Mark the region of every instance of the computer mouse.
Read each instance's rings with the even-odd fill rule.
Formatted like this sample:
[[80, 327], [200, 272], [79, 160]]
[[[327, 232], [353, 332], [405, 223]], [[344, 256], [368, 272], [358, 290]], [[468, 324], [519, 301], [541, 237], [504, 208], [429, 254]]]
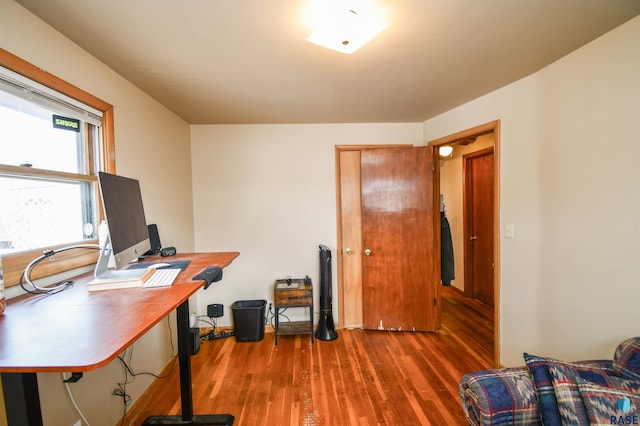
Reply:
[[172, 265], [168, 263], [153, 263], [155, 264], [151, 264], [146, 268], [149, 269], [155, 269], [169, 267]]

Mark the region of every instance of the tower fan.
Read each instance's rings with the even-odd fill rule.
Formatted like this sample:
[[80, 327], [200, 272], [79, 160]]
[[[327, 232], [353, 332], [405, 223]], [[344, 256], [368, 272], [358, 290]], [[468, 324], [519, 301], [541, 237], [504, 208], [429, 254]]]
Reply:
[[320, 271], [320, 316], [318, 326], [315, 335], [318, 340], [330, 341], [338, 338], [338, 334], [335, 328], [332, 312], [332, 282], [331, 275], [332, 271], [331, 264], [331, 252], [328, 247], [321, 245], [319, 247]]

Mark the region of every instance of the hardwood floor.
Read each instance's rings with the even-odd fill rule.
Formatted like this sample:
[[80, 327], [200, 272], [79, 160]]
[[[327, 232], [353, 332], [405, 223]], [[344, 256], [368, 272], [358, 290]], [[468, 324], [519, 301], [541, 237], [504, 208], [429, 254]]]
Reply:
[[[232, 338], [201, 342], [200, 352], [191, 359], [195, 414], [225, 413], [235, 416], [235, 425], [409, 425], [466, 424], [457, 389], [458, 380], [466, 372], [493, 367], [493, 315], [491, 309], [475, 301], [466, 299], [456, 290], [444, 287], [442, 294], [442, 329], [434, 333], [338, 330], [339, 338], [329, 342], [316, 340], [312, 345], [309, 335], [281, 336], [276, 348], [273, 333], [267, 333], [261, 342], [238, 343]], [[168, 378], [156, 381], [130, 410], [123, 424], [139, 425], [150, 415], [165, 414], [178, 415], [180, 411], [178, 368]]]

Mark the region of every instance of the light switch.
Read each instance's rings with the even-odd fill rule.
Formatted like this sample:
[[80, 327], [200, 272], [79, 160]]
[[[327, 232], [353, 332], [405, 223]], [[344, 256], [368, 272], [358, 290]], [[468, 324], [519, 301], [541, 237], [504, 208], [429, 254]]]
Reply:
[[513, 239], [514, 237], [514, 224], [506, 224], [505, 229], [505, 238]]

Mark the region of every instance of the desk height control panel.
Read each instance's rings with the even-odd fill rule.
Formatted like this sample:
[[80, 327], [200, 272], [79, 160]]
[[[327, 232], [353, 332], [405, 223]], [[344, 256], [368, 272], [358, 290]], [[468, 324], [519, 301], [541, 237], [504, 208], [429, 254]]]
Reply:
[[[275, 330], [275, 345], [278, 345], [278, 335], [306, 334], [310, 334], [312, 343], [314, 343], [314, 327], [313, 290], [311, 281], [308, 277], [303, 279], [288, 279], [276, 280], [274, 288]], [[294, 321], [280, 322], [280, 310], [290, 307], [304, 307], [309, 309], [309, 317], [308, 321]]]

